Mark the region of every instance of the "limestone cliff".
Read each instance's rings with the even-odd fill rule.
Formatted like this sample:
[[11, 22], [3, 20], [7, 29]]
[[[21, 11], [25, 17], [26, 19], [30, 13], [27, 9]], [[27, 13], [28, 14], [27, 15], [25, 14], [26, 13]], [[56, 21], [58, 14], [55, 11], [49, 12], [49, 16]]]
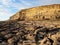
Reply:
[[48, 5], [35, 7], [27, 9], [22, 10], [11, 17], [10, 16], [10, 20], [16, 20], [14, 19], [23, 20], [60, 20], [60, 4], [54, 4], [52, 5]]

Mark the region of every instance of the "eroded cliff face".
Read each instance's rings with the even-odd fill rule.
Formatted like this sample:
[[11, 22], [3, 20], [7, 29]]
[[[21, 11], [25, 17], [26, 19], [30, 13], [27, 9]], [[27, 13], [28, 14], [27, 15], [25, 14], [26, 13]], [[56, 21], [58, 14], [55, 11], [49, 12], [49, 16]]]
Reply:
[[0, 45], [60, 45], [60, 4], [57, 4], [53, 5], [42, 6], [31, 8], [22, 10], [11, 17], [10, 16], [10, 20], [6, 21], [1, 21], [0, 24]]
[[52, 5], [40, 6], [27, 9], [21, 10], [21, 11], [17, 13], [9, 19], [14, 20], [16, 19], [21, 20], [60, 20], [60, 4], [54, 4]]

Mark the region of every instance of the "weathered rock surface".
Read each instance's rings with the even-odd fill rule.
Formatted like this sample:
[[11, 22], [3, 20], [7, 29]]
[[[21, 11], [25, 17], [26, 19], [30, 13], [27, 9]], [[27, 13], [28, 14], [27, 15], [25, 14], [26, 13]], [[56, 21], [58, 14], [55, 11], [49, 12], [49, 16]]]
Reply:
[[[33, 8], [22, 10], [22, 11], [17, 13], [13, 16], [9, 19], [11, 20], [5, 21], [1, 21], [0, 24], [0, 45], [60, 45], [60, 12], [59, 14], [60, 10], [60, 4], [58, 4], [54, 5], [44, 6]], [[42, 17], [43, 18], [40, 17], [41, 15]]]
[[[1, 25], [0, 30], [0, 44], [3, 45], [3, 44], [6, 45], [6, 44], [9, 45], [39, 45], [37, 44], [42, 45], [58, 45], [59, 44], [60, 45], [60, 28], [59, 28], [54, 25], [52, 27], [49, 25], [51, 27], [48, 27], [44, 25], [40, 25], [41, 22], [39, 20], [38, 22], [34, 21], [27, 21], [29, 22], [23, 21], [9, 21], [7, 22], [2, 22], [3, 24], [0, 23], [0, 27]], [[52, 25], [52, 24], [51, 23], [51, 25]]]
[[60, 4], [54, 4], [52, 5], [40, 6], [27, 9], [22, 10], [11, 17], [10, 16], [10, 20], [17, 20], [15, 19], [20, 20], [36, 20], [34, 21], [39, 20], [60, 20]]

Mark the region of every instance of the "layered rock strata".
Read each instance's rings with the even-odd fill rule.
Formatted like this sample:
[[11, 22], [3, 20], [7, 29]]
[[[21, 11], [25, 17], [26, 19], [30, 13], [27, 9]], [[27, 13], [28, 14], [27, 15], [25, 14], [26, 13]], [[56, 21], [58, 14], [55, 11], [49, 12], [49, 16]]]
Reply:
[[60, 45], [60, 4], [55, 4], [53, 5], [49, 5], [36, 7], [22, 10], [11, 17], [10, 18], [8, 21], [0, 21], [0, 45]]

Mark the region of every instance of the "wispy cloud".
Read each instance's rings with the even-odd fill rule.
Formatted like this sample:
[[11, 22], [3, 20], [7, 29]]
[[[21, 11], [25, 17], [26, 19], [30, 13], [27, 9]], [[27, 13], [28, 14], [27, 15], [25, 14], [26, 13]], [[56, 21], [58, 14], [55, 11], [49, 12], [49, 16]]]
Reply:
[[9, 16], [10, 15], [12, 14], [7, 10], [9, 9], [7, 9], [3, 6], [1, 7], [0, 8], [0, 20], [5, 20], [10, 18], [8, 18]]
[[[11, 0], [2, 0], [0, 1], [2, 4], [0, 7], [0, 20], [4, 20], [9, 19], [10, 16], [14, 14], [21, 9], [23, 9], [27, 7], [25, 6], [24, 5], [15, 3]], [[27, 2], [22, 1], [21, 2], [25, 4]]]
[[32, 4], [24, 0], [20, 0], [23, 4], [28, 5], [32, 5]]

